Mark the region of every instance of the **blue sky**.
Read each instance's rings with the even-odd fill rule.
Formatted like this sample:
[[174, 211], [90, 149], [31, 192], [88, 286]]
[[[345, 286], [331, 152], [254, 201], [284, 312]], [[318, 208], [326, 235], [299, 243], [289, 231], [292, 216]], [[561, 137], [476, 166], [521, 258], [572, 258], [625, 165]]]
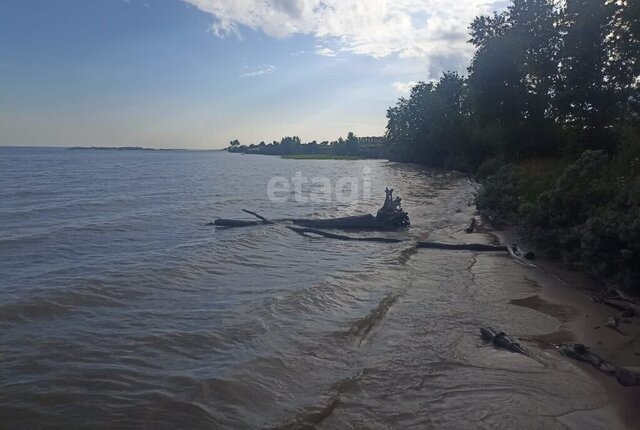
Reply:
[[298, 135], [304, 140], [333, 140], [352, 131], [359, 135], [383, 135], [386, 111], [415, 81], [434, 79], [446, 69], [463, 71], [472, 53], [466, 41], [466, 27], [474, 15], [505, 7], [504, 1], [460, 0], [453, 5], [447, 0], [139, 0], [1, 0], [0, 5], [0, 145], [113, 146], [133, 145], [166, 148], [220, 148], [236, 137], [243, 143], [275, 140], [285, 135]]

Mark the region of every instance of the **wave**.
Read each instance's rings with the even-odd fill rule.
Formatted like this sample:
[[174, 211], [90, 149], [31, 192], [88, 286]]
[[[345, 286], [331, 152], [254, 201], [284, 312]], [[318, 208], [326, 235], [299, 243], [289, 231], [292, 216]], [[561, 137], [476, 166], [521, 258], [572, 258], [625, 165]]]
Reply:
[[335, 410], [340, 406], [342, 402], [341, 397], [348, 388], [354, 385], [360, 378], [363, 372], [361, 371], [353, 375], [343, 379], [339, 380], [332, 385], [328, 393], [318, 404], [305, 407], [297, 411], [290, 417], [284, 419], [281, 423], [270, 426], [266, 426], [265, 428], [276, 430], [305, 429], [311, 429], [315, 428], [332, 415]]
[[0, 321], [9, 322], [26, 322], [36, 320], [56, 318], [80, 311], [84, 308], [104, 306], [115, 307], [123, 307], [128, 306], [128, 302], [136, 293], [130, 289], [120, 289], [116, 287], [110, 287], [100, 282], [93, 281], [90, 286], [46, 293], [40, 297], [36, 297], [12, 303], [5, 303], [0, 306]]
[[390, 308], [396, 301], [400, 295], [398, 294], [389, 294], [366, 316], [356, 321], [352, 326], [349, 333], [360, 343], [365, 339], [367, 335], [373, 328], [377, 324], [382, 320]]

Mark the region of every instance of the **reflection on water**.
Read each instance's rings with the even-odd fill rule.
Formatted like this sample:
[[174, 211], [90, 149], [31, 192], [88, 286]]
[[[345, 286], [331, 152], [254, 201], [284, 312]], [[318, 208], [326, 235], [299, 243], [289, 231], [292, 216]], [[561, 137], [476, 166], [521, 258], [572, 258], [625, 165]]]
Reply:
[[[321, 217], [374, 213], [384, 198], [384, 186], [395, 188], [412, 220], [412, 229], [393, 235], [409, 239], [466, 240], [463, 233], [474, 191], [465, 178], [382, 161], [307, 161], [219, 153], [78, 151], [0, 148], [0, 360], [0, 428], [168, 428], [340, 427], [561, 428], [558, 417], [576, 410], [600, 407], [607, 401], [602, 389], [574, 366], [550, 354], [544, 364], [485, 345], [477, 334], [481, 325], [496, 325], [518, 336], [553, 332], [559, 324], [556, 314], [544, 315], [528, 307], [516, 307], [508, 302], [533, 296], [536, 290], [526, 279], [526, 270], [500, 255], [413, 249], [410, 243], [386, 244], [306, 239], [278, 225], [219, 230], [205, 225], [215, 217], [239, 217], [245, 207], [275, 218], [312, 216]], [[275, 175], [290, 177], [298, 171], [310, 177], [325, 176], [333, 180], [367, 168], [371, 169], [372, 196], [353, 204], [321, 201], [274, 203], [267, 198], [266, 183]]]

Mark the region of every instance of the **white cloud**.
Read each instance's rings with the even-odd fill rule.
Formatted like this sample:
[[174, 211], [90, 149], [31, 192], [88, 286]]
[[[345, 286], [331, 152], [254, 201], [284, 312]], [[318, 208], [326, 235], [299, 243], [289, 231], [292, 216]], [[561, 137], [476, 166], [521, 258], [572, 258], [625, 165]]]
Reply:
[[379, 58], [394, 55], [404, 58], [428, 59], [432, 57], [450, 57], [454, 54], [468, 61], [473, 50], [466, 42], [468, 35], [467, 27], [475, 16], [490, 12], [497, 7], [503, 7], [502, 3], [490, 0], [375, 0], [182, 0], [214, 16], [212, 31], [220, 37], [240, 36], [242, 27], [259, 30], [272, 37], [281, 38], [296, 34], [313, 35], [321, 41], [331, 40], [343, 51]]
[[396, 91], [397, 91], [404, 94], [408, 94], [411, 90], [411, 89], [418, 83], [413, 81], [405, 82], [397, 81], [392, 84], [392, 85]]
[[335, 57], [337, 53], [333, 50], [329, 48], [325, 47], [317, 47], [315, 51], [316, 54], [323, 56], [330, 57]]
[[276, 66], [267, 64], [251, 68], [245, 66], [245, 69], [249, 69], [243, 73], [239, 76], [244, 78], [249, 77], [255, 77], [270, 74], [276, 70]]

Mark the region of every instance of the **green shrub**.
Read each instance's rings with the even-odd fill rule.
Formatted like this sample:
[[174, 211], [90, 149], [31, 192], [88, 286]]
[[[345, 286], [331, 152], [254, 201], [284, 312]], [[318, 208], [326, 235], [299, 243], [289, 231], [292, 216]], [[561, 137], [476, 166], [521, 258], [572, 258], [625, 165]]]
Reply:
[[535, 204], [522, 205], [520, 213], [526, 216], [526, 222], [534, 240], [552, 256], [562, 257], [566, 262], [582, 266], [590, 274], [600, 278], [616, 280], [627, 289], [640, 292], [640, 177], [624, 178], [619, 176], [621, 160], [613, 160], [601, 151], [586, 151], [577, 161], [568, 166], [552, 188], [542, 193]]
[[482, 162], [478, 167], [475, 174], [476, 179], [480, 180], [484, 180], [490, 176], [496, 174], [505, 164], [504, 159], [497, 157], [493, 157], [495, 158], [490, 158]]
[[579, 228], [581, 241], [580, 256], [585, 266], [592, 275], [604, 278], [611, 278], [617, 281], [627, 289], [640, 292], [640, 176], [632, 182], [623, 186], [609, 204], [595, 211], [593, 215]]
[[481, 188], [476, 197], [476, 205], [478, 209], [489, 217], [492, 222], [499, 224], [513, 222], [517, 217], [521, 203], [518, 193], [518, 179], [515, 173], [514, 166], [509, 164], [502, 167], [494, 174], [486, 178]]

